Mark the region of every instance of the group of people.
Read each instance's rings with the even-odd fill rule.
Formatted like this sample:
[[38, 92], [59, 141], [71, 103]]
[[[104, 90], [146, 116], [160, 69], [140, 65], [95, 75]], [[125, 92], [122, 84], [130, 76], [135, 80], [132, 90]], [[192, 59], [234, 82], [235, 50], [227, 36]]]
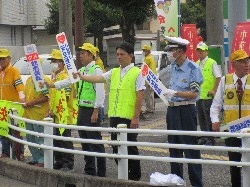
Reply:
[[[173, 37], [166, 37], [168, 44], [166, 48], [168, 57], [171, 62], [170, 75], [171, 73], [170, 88], [165, 92], [166, 96], [169, 100], [169, 105], [167, 109], [167, 130], [174, 130], [196, 131], [198, 122], [202, 131], [220, 131], [220, 126], [250, 114], [248, 107], [249, 103], [247, 98], [249, 81], [248, 77], [250, 58], [246, 52], [240, 49], [233, 52], [230, 56], [230, 61], [235, 71], [233, 74], [228, 74], [222, 77], [217, 64], [214, 60], [208, 57], [208, 46], [203, 42], [199, 43], [196, 49], [199, 59], [196, 63], [188, 59], [186, 55], [187, 46], [190, 42], [185, 39]], [[168, 135], [168, 143], [200, 145], [215, 145], [214, 137], [200, 137], [199, 139], [195, 136], [173, 135]], [[202, 166], [199, 164], [188, 164], [188, 171], [190, 182], [192, 186], [203, 186], [202, 177]], [[182, 149], [184, 150], [171, 148], [170, 151], [170, 157], [183, 158], [183, 152], [186, 158], [201, 159], [200, 150]], [[230, 169], [232, 187], [236, 187], [241, 186], [241, 167], [231, 166]], [[171, 162], [171, 172], [183, 178], [183, 164]], [[237, 147], [241, 147], [241, 140], [238, 138], [226, 138], [225, 141], [226, 146]], [[241, 162], [241, 154], [237, 152], [228, 152], [229, 160]]]
[[[54, 117], [54, 123], [60, 123], [53, 107], [59, 97], [64, 97], [65, 105], [68, 110], [68, 114], [63, 123], [72, 124], [71, 118], [72, 100], [77, 99], [78, 109], [77, 126], [99, 127], [101, 123], [101, 117], [104, 105], [106, 83], [110, 84], [108, 107], [108, 115], [110, 119], [110, 126], [115, 128], [119, 124], [126, 124], [128, 128], [139, 128], [139, 120], [145, 91], [147, 104], [146, 113], [154, 113], [153, 90], [146, 83], [139, 70], [132, 62], [135, 50], [131, 44], [125, 42], [116, 47], [117, 60], [120, 66], [106, 72], [101, 64], [97, 63], [99, 50], [90, 43], [85, 43], [80, 48], [80, 59], [83, 67], [73, 75], [81, 78], [77, 88], [72, 84], [65, 70], [62, 55], [59, 50], [53, 50], [50, 58], [54, 75], [51, 80], [45, 79], [45, 84], [50, 90], [36, 92], [31, 77], [24, 86], [17, 70], [11, 66], [9, 50], [0, 49], [0, 62], [3, 81], [11, 76], [12, 83], [8, 82], [11, 92], [2, 92], [1, 99], [22, 102], [25, 109], [25, 116], [30, 119], [40, 120], [46, 116]], [[167, 130], [175, 130], [196, 131], [198, 122], [202, 131], [219, 131], [221, 124], [227, 123], [250, 114], [245, 105], [249, 104], [247, 98], [249, 80], [248, 76], [249, 64], [249, 56], [244, 50], [238, 50], [232, 53], [230, 59], [235, 72], [222, 77], [217, 64], [214, 60], [208, 57], [208, 46], [202, 42], [198, 44], [196, 49], [199, 59], [196, 63], [187, 58], [186, 52], [189, 41], [185, 39], [174, 37], [165, 37], [168, 42], [166, 49], [168, 58], [171, 63], [170, 74], [171, 74], [170, 87], [164, 93], [169, 101], [166, 118]], [[102, 157], [97, 157], [97, 164], [94, 156], [84, 156], [85, 162], [84, 172], [88, 175], [106, 177], [106, 159]], [[168, 135], [168, 143], [200, 145], [214, 145], [214, 138], [208, 137], [202, 137], [178, 135]], [[73, 169], [74, 163], [74, 154], [54, 153], [55, 160], [54, 169]], [[203, 186], [202, 177], [202, 164], [188, 164], [189, 179], [192, 186]], [[170, 157], [183, 158], [183, 152], [186, 158], [201, 159], [200, 150], [170, 148]], [[140, 160], [128, 160], [128, 179], [133, 180], [140, 180], [141, 176]], [[32, 159], [29, 164], [43, 167], [43, 152], [39, 149], [30, 147]], [[156, 64], [150, 52], [150, 46], [145, 45], [142, 49], [145, 55], [145, 61], [154, 73], [156, 73]], [[240, 168], [233, 166], [230, 169], [232, 186], [241, 186], [241, 177]], [[106, 148], [101, 144], [82, 143], [82, 150], [86, 151], [104, 153]], [[79, 130], [79, 136], [84, 139], [102, 139], [100, 132]], [[183, 177], [183, 164], [171, 162], [171, 173]], [[53, 146], [73, 149], [73, 143], [55, 140]], [[227, 146], [242, 146], [239, 138], [227, 138], [225, 142]], [[72, 136], [69, 129], [55, 129], [54, 134], [68, 137]], [[44, 127], [27, 123], [25, 128], [42, 133]], [[241, 153], [229, 152], [229, 160], [240, 161]], [[138, 148], [134, 146], [128, 146], [128, 155], [139, 155]], [[127, 141], [137, 141], [137, 133], [128, 133]], [[42, 143], [43, 139], [27, 135], [28, 141]], [[9, 152], [5, 150], [3, 142], [3, 152], [1, 157], [9, 156]], [[117, 134], [111, 133], [111, 140], [117, 140]], [[223, 121], [219, 117], [223, 108]], [[117, 146], [113, 146], [113, 152], [117, 153]], [[42, 107], [34, 107], [38, 104]], [[44, 110], [49, 106], [50, 110]]]

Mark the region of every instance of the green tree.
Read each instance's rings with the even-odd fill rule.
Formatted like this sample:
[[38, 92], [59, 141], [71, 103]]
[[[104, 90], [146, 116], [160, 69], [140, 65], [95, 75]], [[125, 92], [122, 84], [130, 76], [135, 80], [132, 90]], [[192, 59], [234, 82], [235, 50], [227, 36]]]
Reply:
[[153, 17], [155, 10], [154, 0], [95, 0], [106, 5], [113, 8], [116, 8], [121, 11], [121, 17], [119, 17], [119, 24], [121, 29], [122, 35], [124, 41], [130, 43], [134, 46], [135, 42], [135, 30], [134, 26], [137, 25], [142, 24], [148, 20], [146, 19]]
[[197, 28], [200, 29], [200, 34], [206, 42], [206, 1], [204, 0], [187, 0], [186, 3], [181, 3], [180, 9], [181, 15], [181, 21], [180, 19], [181, 24], [196, 24]]
[[50, 16], [45, 21], [45, 27], [46, 29], [48, 34], [57, 34], [59, 30], [59, 11], [58, 0], [50, 0], [50, 2], [46, 4], [49, 9]]

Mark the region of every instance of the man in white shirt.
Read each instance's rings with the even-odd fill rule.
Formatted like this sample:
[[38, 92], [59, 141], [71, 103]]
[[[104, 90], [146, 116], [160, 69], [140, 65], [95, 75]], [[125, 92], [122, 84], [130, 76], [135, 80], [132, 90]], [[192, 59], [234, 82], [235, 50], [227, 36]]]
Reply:
[[[248, 75], [249, 69], [249, 55], [245, 51], [241, 50], [236, 50], [231, 54], [230, 59], [232, 66], [235, 70], [235, 73], [226, 75], [222, 77], [215, 96], [210, 110], [210, 115], [212, 123], [212, 129], [215, 131], [220, 131], [220, 126], [245, 116], [250, 115], [249, 105], [250, 105], [249, 97], [250, 87], [250, 76]], [[232, 187], [237, 187], [241, 186], [241, 172], [240, 167], [235, 166], [231, 166], [230, 169]], [[235, 147], [241, 147], [241, 140], [238, 138], [233, 137], [225, 139], [226, 146]], [[229, 160], [232, 161], [241, 161], [241, 154], [236, 152], [228, 152]], [[221, 121], [219, 116], [221, 111], [223, 111], [223, 118]]]
[[[197, 102], [197, 105], [198, 119], [201, 131], [212, 131], [212, 123], [210, 117], [210, 109], [213, 99], [214, 96], [217, 90], [217, 88], [221, 79], [221, 73], [218, 66], [216, 61], [213, 59], [208, 57], [208, 47], [204, 42], [200, 42], [197, 46], [196, 51], [199, 58], [197, 62], [202, 72], [203, 77], [204, 81], [201, 85], [200, 98]], [[213, 137], [208, 137], [204, 136], [199, 138], [198, 144], [201, 145], [214, 145], [215, 142]]]

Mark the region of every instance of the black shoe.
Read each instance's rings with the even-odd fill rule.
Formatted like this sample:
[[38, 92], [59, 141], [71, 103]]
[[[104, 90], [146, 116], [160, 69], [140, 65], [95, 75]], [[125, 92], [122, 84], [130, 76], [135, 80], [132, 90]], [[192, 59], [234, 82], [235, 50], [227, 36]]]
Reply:
[[58, 162], [55, 162], [54, 166], [53, 164], [53, 169], [58, 170], [62, 168], [63, 166], [63, 164]]
[[32, 165], [38, 164], [38, 162], [36, 161], [30, 161], [28, 162], [27, 163], [27, 164]]
[[213, 146], [215, 145], [215, 141], [210, 139], [208, 139], [204, 145]]
[[207, 141], [208, 140], [204, 138], [200, 138], [198, 141], [198, 145], [204, 145]]

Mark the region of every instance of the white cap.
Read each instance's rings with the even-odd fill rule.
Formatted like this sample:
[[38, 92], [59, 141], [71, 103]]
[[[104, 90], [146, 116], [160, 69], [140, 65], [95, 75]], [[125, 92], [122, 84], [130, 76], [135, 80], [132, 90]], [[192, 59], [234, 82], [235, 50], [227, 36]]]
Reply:
[[[180, 37], [173, 37], [165, 36], [165, 39], [170, 42], [174, 44], [183, 45], [185, 46], [189, 44], [190, 42], [187, 40]], [[172, 45], [171, 43], [170, 45]]]

